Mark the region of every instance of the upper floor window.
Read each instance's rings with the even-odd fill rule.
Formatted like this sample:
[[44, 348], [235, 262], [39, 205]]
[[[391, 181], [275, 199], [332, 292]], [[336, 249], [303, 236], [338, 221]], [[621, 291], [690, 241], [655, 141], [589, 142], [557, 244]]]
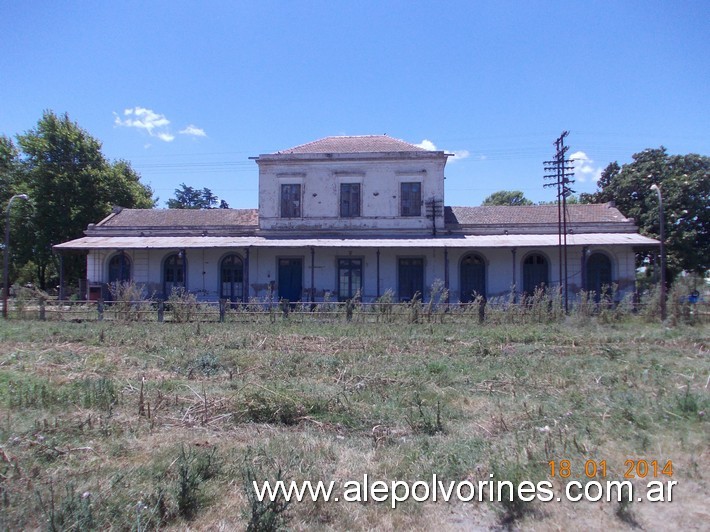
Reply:
[[352, 217], [358, 217], [361, 215], [360, 208], [360, 183], [343, 183], [340, 187], [340, 216], [345, 218]]
[[301, 184], [281, 184], [281, 218], [301, 218]]
[[403, 182], [401, 185], [401, 216], [421, 216], [421, 182]]

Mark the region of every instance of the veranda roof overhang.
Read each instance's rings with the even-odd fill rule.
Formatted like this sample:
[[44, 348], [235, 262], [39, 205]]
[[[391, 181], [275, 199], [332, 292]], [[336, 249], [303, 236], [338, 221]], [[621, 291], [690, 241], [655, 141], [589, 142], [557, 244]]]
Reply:
[[[419, 238], [273, 238], [258, 236], [240, 236], [236, 237], [220, 236], [88, 236], [53, 246], [56, 251], [82, 250], [86, 251], [99, 250], [159, 249], [234, 248], [256, 247], [263, 248], [422, 248], [504, 248], [527, 247], [549, 247], [558, 245], [558, 234], [524, 234], [522, 235], [471, 235]], [[634, 233], [587, 233], [567, 235], [567, 245], [575, 246], [627, 245], [641, 247], [655, 247], [660, 244], [657, 240]]]

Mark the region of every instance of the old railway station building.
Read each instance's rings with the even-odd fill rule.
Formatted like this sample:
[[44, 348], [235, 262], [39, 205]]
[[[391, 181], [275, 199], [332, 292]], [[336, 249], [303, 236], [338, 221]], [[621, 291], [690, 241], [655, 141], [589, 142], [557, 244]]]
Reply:
[[[175, 287], [181, 287], [205, 301], [227, 300], [241, 302], [268, 298], [298, 301], [348, 300], [358, 294], [362, 301], [372, 301], [390, 290], [398, 301], [408, 301], [418, 293], [427, 301], [433, 285], [447, 286], [451, 302], [468, 302], [477, 295], [492, 297], [533, 292], [538, 287], [558, 287], [561, 279], [557, 206], [448, 206], [445, 202], [444, 171], [449, 153], [425, 149], [387, 136], [347, 136], [327, 138], [254, 158], [259, 170], [259, 209], [115, 209], [110, 215], [87, 228], [84, 237], [55, 246], [57, 253], [86, 252], [87, 274], [84, 297], [109, 297], [109, 284], [129, 280], [143, 287], [145, 295], [166, 298]], [[612, 205], [573, 205], [567, 206], [567, 282], [570, 295], [582, 289], [599, 292], [605, 285], [618, 284], [620, 295], [634, 289], [636, 249], [658, 246], [658, 241], [640, 235], [635, 224]]]

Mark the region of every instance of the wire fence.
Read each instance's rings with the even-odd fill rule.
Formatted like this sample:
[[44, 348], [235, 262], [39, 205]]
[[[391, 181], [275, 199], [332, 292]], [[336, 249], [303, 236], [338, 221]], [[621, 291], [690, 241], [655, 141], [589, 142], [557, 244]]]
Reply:
[[[362, 302], [321, 302], [255, 301], [247, 303], [233, 303], [228, 301], [200, 302], [192, 300], [153, 300], [115, 301], [38, 299], [34, 300], [9, 300], [7, 316], [11, 319], [80, 322], [86, 321], [191, 323], [196, 322], [253, 323], [297, 322], [422, 323], [549, 323], [563, 320], [569, 316], [606, 322], [620, 321], [635, 316], [653, 320], [661, 318], [659, 301], [596, 301], [589, 299], [577, 299], [566, 314], [560, 299], [555, 297], [523, 298], [521, 302], [504, 299], [486, 301], [480, 298], [470, 303], [424, 302], [417, 300], [404, 303], [388, 301]], [[671, 323], [710, 324], [710, 303], [685, 300], [668, 303], [668, 319]]]

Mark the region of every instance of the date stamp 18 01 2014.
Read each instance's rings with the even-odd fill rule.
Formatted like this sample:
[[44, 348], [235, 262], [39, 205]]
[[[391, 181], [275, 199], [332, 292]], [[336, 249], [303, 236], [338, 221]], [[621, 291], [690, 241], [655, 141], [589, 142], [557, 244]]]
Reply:
[[[624, 468], [623, 479], [643, 479], [648, 478], [673, 477], [673, 467], [672, 460], [665, 461], [640, 459], [629, 459], [624, 462]], [[606, 478], [608, 473], [607, 460], [592, 460], [590, 459], [585, 461], [583, 465], [579, 464], [582, 468], [582, 474], [588, 478]], [[565, 479], [577, 474], [578, 470], [573, 465], [572, 461], [564, 459], [558, 461], [552, 460], [548, 462], [551, 477], [557, 477]]]

